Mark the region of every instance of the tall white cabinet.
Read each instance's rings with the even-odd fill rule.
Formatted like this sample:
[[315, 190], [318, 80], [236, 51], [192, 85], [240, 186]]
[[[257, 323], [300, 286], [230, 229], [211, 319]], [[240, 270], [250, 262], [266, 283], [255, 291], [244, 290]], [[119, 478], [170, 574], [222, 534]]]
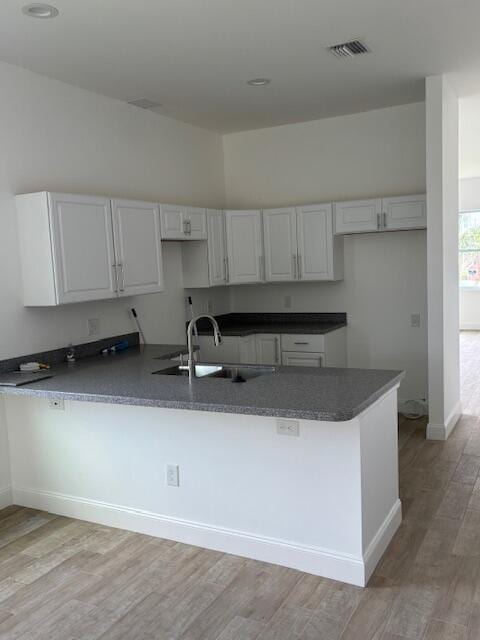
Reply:
[[207, 235], [207, 241], [187, 242], [182, 242], [182, 255], [184, 287], [189, 288], [201, 288], [217, 286], [225, 286], [228, 282], [228, 271], [225, 224], [225, 211], [208, 209], [206, 213]]
[[265, 278], [268, 282], [303, 280], [335, 280], [343, 278], [343, 242], [334, 236], [332, 204], [320, 204], [301, 207], [263, 210], [264, 239], [265, 247]]
[[233, 211], [226, 211], [226, 228], [229, 284], [257, 283], [264, 281], [264, 266], [262, 224], [262, 215], [260, 210], [237, 210]]
[[157, 205], [80, 195], [40, 192], [16, 197], [17, 216], [24, 291], [24, 305], [29, 306], [50, 306], [161, 291], [163, 287], [163, 270], [161, 256], [159, 209]]

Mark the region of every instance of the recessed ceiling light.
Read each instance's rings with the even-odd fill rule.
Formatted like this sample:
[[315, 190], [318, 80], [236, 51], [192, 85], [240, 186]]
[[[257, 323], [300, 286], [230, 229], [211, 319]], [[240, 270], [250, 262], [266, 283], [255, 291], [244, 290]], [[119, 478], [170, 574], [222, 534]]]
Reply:
[[29, 4], [22, 7], [22, 12], [26, 15], [30, 17], [44, 19], [52, 18], [58, 16], [59, 12], [57, 8], [53, 6], [47, 4], [39, 3], [32, 3], [34, 4]]
[[252, 86], [264, 86], [270, 84], [271, 80], [268, 78], [253, 78], [255, 79], [248, 80], [247, 83], [248, 84]]

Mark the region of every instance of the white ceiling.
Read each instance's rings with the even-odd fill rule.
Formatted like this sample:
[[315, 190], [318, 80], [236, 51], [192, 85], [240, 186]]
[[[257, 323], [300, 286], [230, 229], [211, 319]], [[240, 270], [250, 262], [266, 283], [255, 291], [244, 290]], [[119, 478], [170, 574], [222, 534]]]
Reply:
[[[480, 0], [75, 0], [45, 0], [58, 7], [60, 15], [51, 21], [28, 18], [19, 10], [28, 0], [1, 0], [0, 59], [123, 101], [143, 97], [162, 103], [159, 113], [214, 130], [228, 132], [309, 120], [422, 100], [424, 96], [424, 76], [440, 73], [454, 73], [461, 94], [480, 91]], [[362, 38], [374, 52], [349, 60], [336, 60], [324, 47], [353, 38]], [[261, 76], [272, 78], [270, 86], [255, 88], [245, 84], [246, 80]]]

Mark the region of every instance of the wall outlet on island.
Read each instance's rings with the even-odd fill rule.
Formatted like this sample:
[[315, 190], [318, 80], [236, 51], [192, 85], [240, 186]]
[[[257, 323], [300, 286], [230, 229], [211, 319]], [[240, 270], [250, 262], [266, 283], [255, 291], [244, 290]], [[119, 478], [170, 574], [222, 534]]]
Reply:
[[281, 435], [299, 437], [300, 433], [300, 426], [299, 421], [295, 420], [281, 419], [277, 419], [277, 433]]
[[64, 411], [65, 409], [65, 404], [63, 398], [53, 398], [48, 400], [48, 405], [51, 410]]
[[166, 482], [168, 486], [179, 487], [179, 465], [172, 465], [168, 464], [166, 467]]
[[100, 319], [98, 318], [91, 318], [87, 320], [87, 328], [88, 336], [96, 336], [100, 334]]

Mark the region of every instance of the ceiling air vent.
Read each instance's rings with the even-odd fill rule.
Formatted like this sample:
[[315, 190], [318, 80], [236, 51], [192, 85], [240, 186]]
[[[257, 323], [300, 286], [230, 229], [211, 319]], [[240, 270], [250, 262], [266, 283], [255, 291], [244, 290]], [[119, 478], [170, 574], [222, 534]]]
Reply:
[[144, 109], [153, 109], [161, 106], [161, 104], [150, 100], [146, 98], [137, 98], [139, 99], [130, 100], [129, 99], [128, 104]]
[[363, 42], [359, 40], [353, 40], [343, 43], [342, 43], [327, 47], [327, 48], [335, 57], [340, 58], [349, 58], [369, 52], [369, 50]]

